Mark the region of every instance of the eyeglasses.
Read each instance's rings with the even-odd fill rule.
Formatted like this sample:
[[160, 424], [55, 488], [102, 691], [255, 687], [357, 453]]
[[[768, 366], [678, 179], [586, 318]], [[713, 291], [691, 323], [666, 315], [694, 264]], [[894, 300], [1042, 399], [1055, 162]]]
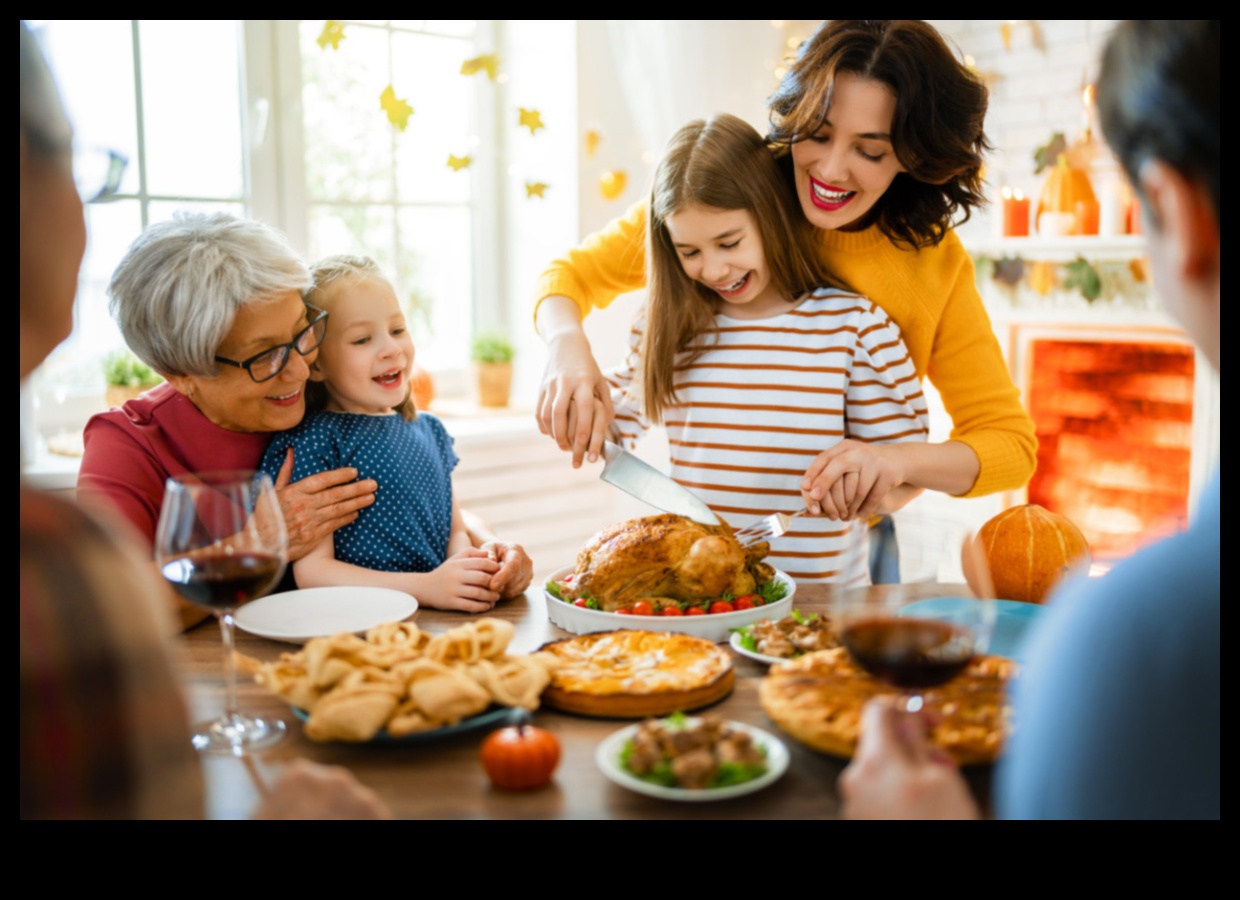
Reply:
[[73, 155], [73, 170], [75, 183], [80, 197], [83, 203], [94, 203], [111, 199], [118, 191], [128, 164], [128, 158], [117, 151], [101, 147], [75, 148]]
[[325, 335], [328, 314], [325, 310], [306, 304], [307, 309], [316, 314], [307, 327], [297, 334], [292, 341], [279, 345], [240, 362], [217, 356], [214, 361], [246, 369], [253, 381], [261, 383], [276, 377], [286, 366], [293, 348], [304, 357], [319, 347]]

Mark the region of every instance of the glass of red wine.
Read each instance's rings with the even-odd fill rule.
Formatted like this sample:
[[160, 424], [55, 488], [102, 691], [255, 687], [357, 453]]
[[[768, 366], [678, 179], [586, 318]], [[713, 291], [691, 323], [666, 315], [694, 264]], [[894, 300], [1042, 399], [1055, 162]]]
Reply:
[[287, 530], [271, 479], [264, 473], [248, 470], [187, 473], [168, 479], [156, 535], [156, 560], [165, 579], [184, 600], [212, 611], [219, 619], [225, 655], [226, 707], [222, 717], [197, 726], [192, 741], [200, 752], [244, 755], [270, 746], [284, 737], [286, 725], [280, 720], [247, 716], [238, 712], [234, 655], [234, 613], [238, 607], [268, 593], [279, 581], [288, 560]]
[[[908, 553], [900, 546], [900, 583], [881, 585], [845, 584], [836, 591], [833, 606], [838, 638], [856, 664], [869, 674], [900, 691], [903, 709], [917, 713], [924, 706], [924, 691], [947, 683], [963, 671], [975, 656], [986, 652], [995, 619], [993, 593], [983, 587], [989, 582], [985, 560], [967, 529], [947, 523], [925, 523], [920, 545]], [[969, 588], [953, 578], [966, 554], [986, 597], [973, 597]], [[850, 557], [863, 555], [867, 539], [865, 525], [851, 525], [845, 551]]]

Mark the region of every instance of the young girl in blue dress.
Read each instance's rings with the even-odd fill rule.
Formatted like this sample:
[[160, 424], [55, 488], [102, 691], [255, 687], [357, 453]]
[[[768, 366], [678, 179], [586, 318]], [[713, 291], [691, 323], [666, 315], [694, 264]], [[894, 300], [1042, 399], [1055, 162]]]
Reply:
[[527, 588], [532, 567], [521, 546], [495, 541], [476, 546], [453, 496], [451, 474], [458, 461], [450, 436], [437, 417], [416, 411], [409, 382], [415, 351], [399, 301], [390, 283], [369, 257], [330, 256], [312, 268], [315, 282], [304, 300], [328, 311], [327, 333], [311, 365], [306, 417], [297, 427], [274, 436], [261, 466], [274, 478], [291, 447], [294, 451], [293, 479], [350, 465], [358, 470], [360, 478], [373, 478], [379, 485], [374, 504], [293, 566], [298, 586], [363, 585], [393, 588], [411, 594], [426, 606], [480, 613]]

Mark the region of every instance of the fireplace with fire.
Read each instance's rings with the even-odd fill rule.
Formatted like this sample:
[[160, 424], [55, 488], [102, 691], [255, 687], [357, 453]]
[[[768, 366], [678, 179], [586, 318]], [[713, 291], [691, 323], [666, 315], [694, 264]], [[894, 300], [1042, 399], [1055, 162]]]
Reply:
[[1035, 423], [1039, 442], [1037, 470], [1027, 489], [1027, 499], [1068, 517], [1084, 531], [1097, 564], [1104, 568], [1147, 543], [1183, 529], [1209, 464], [1211, 425], [1206, 421], [1215, 405], [1208, 365], [1198, 360], [1192, 344], [1176, 329], [1050, 329], [1019, 329], [1018, 354], [1023, 360], [1023, 397]]

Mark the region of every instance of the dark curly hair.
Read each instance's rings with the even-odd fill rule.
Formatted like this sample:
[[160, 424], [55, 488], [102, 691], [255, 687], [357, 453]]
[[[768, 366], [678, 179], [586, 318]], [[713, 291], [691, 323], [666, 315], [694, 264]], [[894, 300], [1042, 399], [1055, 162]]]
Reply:
[[883, 83], [894, 92], [897, 102], [891, 129], [893, 150], [904, 167], [861, 224], [876, 224], [891, 241], [916, 247], [938, 244], [949, 229], [968, 220], [973, 209], [985, 203], [981, 174], [984, 153], [992, 148], [983, 129], [988, 100], [987, 88], [957, 58], [942, 36], [931, 26], [919, 20], [827, 20], [804, 45], [769, 102], [771, 128], [768, 140], [775, 146], [786, 176], [792, 178], [791, 145], [814, 135], [828, 118], [836, 73], [845, 72]]

